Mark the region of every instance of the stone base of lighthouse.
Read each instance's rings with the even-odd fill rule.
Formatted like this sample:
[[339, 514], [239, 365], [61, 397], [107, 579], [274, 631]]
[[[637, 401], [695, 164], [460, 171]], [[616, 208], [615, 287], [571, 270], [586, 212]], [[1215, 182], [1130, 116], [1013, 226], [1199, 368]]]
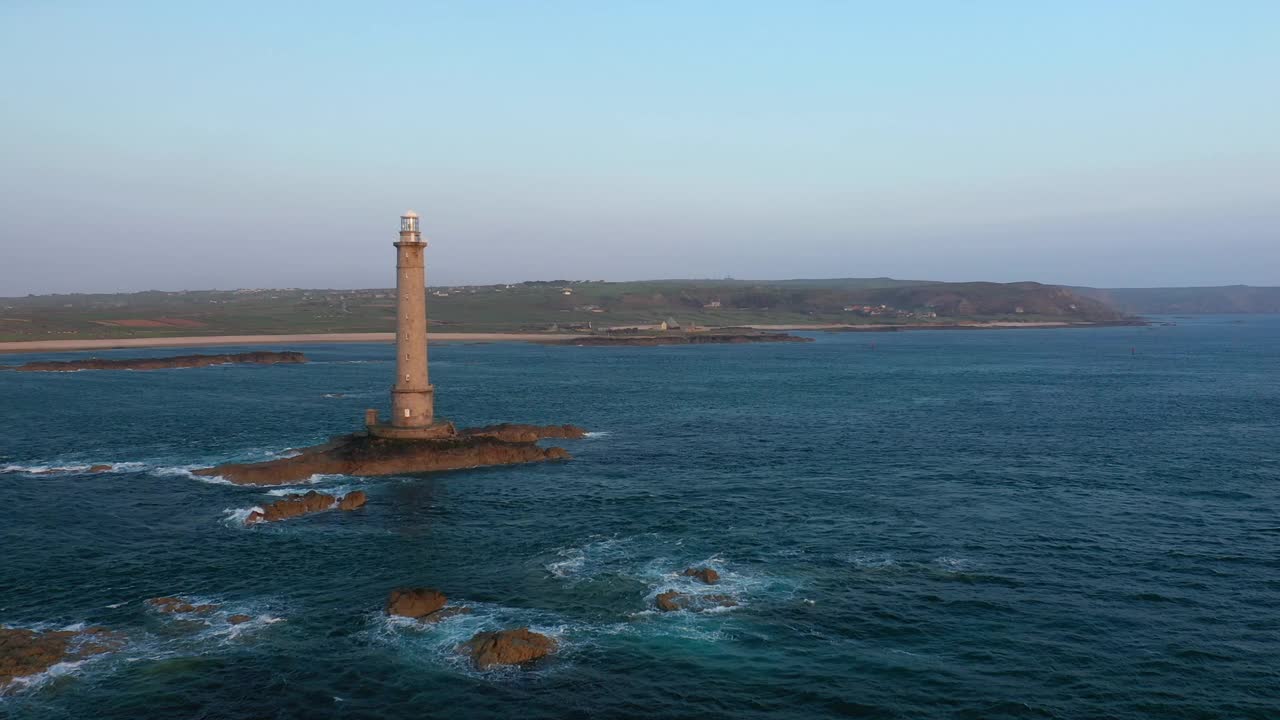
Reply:
[[377, 409], [367, 409], [365, 416], [365, 425], [368, 433], [373, 436], [386, 439], [405, 440], [421, 440], [450, 438], [458, 436], [453, 422], [443, 421], [435, 421], [430, 424], [421, 426], [404, 426], [381, 422]]

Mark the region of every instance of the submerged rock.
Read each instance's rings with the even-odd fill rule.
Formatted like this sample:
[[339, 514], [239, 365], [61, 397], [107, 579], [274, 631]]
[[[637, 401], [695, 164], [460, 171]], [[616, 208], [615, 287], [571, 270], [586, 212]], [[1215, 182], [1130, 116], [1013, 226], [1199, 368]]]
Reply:
[[690, 567], [683, 571], [682, 575], [694, 578], [706, 584], [717, 584], [721, 576], [714, 569], [706, 567], [700, 568], [696, 568]]
[[677, 591], [672, 590], [658, 595], [655, 600], [657, 608], [662, 611], [667, 612], [681, 610], [684, 606], [684, 600], [687, 596]]
[[158, 597], [147, 600], [146, 603], [160, 612], [171, 614], [207, 614], [216, 610], [221, 606], [214, 604], [193, 604], [177, 597]]
[[473, 665], [478, 669], [483, 670], [499, 665], [524, 665], [544, 657], [554, 651], [558, 644], [553, 638], [531, 631], [526, 627], [516, 629], [478, 633], [465, 643], [459, 646], [459, 651], [470, 656]]
[[738, 605], [737, 601], [730, 596], [722, 594], [688, 594], [673, 590], [659, 594], [655, 599], [655, 603], [658, 609], [664, 612], [670, 612], [682, 610], [697, 612], [719, 607], [733, 607]]
[[300, 495], [287, 497], [265, 506], [261, 512], [255, 511], [249, 514], [244, 521], [246, 525], [262, 522], [275, 522], [302, 515], [327, 510], [336, 507], [341, 510], [353, 510], [366, 505], [366, 494], [362, 491], [354, 491], [341, 498], [312, 490]]
[[61, 662], [78, 660], [119, 649], [126, 643], [125, 635], [99, 627], [95, 627], [80, 631], [38, 631], [29, 629], [0, 627], [0, 695], [4, 692], [5, 686], [15, 679], [36, 675]]
[[290, 351], [280, 352], [259, 351], [238, 354], [188, 355], [162, 358], [110, 359], [93, 358], [69, 361], [44, 361], [32, 362], [13, 368], [19, 371], [65, 372], [83, 370], [147, 370], [200, 367], [229, 364], [290, 364], [307, 362], [303, 353]]
[[242, 624], [251, 620], [252, 620], [252, 616], [245, 614], [235, 614], [228, 616], [227, 620], [229, 624], [235, 625]]
[[114, 469], [112, 465], [108, 464], [95, 464], [88, 468], [87, 472], [94, 473], [108, 472]]
[[298, 455], [259, 463], [240, 464], [234, 463], [194, 471], [195, 475], [221, 477], [235, 484], [264, 485], [290, 484], [318, 474], [338, 474], [368, 476], [448, 470], [485, 466], [529, 463], [568, 459], [570, 454], [560, 448], [541, 448], [533, 441], [509, 442], [491, 434], [463, 431], [459, 436], [425, 440], [397, 440], [373, 437], [362, 433], [338, 437], [327, 443], [302, 450]]

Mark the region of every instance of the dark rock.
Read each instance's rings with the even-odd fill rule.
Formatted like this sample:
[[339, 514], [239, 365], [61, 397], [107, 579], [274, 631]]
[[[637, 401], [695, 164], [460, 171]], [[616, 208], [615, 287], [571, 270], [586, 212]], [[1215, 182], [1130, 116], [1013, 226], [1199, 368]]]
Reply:
[[259, 351], [246, 353], [209, 355], [189, 355], [164, 358], [112, 359], [91, 358], [85, 360], [32, 362], [14, 368], [19, 371], [65, 372], [83, 370], [150, 370], [174, 368], [186, 368], [230, 364], [291, 364], [308, 362], [301, 352], [275, 352]]
[[113, 469], [113, 466], [109, 464], [95, 464], [88, 468], [87, 472], [94, 473], [98, 473], [110, 471]]
[[695, 578], [706, 584], [715, 584], [719, 581], [720, 577], [714, 569], [705, 567], [696, 569], [691, 567], [683, 571], [682, 575]]
[[251, 616], [247, 614], [235, 614], [228, 616], [227, 620], [229, 624], [236, 625], [241, 624], [252, 620]]
[[438, 611], [445, 607], [447, 600], [446, 596], [438, 591], [426, 588], [403, 588], [393, 590], [389, 596], [386, 607], [387, 614], [413, 618], [422, 618]]
[[461, 652], [470, 655], [473, 665], [478, 669], [484, 670], [499, 665], [520, 665], [527, 664], [544, 657], [557, 648], [557, 642], [552, 638], [531, 631], [526, 627], [509, 630], [477, 633], [471, 640], [458, 647]]

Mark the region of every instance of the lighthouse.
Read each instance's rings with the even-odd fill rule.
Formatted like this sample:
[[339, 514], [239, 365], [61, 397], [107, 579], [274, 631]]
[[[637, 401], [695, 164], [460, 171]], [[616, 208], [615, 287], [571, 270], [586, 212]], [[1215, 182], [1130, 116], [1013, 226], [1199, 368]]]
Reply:
[[399, 238], [394, 244], [397, 250], [396, 371], [391, 393], [391, 415], [388, 423], [382, 423], [375, 409], [366, 410], [366, 426], [373, 436], [396, 439], [425, 439], [451, 436], [455, 431], [451, 423], [436, 421], [434, 413], [434, 387], [429, 383], [425, 274], [425, 250], [428, 244], [422, 240], [419, 215], [411, 210], [401, 215]]

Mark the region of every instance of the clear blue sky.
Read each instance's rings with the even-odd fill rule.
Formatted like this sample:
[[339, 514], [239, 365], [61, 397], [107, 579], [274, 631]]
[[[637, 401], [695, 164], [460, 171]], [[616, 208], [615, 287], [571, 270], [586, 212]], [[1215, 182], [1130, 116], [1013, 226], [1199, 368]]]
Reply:
[[416, 208], [430, 237], [429, 280], [441, 284], [571, 278], [894, 276], [1127, 286], [1280, 282], [1280, 2], [1141, 0], [1046, 2], [453, 2], [449, 3], [103, 2], [0, 0], [0, 293], [285, 286], [389, 286], [398, 212]]

